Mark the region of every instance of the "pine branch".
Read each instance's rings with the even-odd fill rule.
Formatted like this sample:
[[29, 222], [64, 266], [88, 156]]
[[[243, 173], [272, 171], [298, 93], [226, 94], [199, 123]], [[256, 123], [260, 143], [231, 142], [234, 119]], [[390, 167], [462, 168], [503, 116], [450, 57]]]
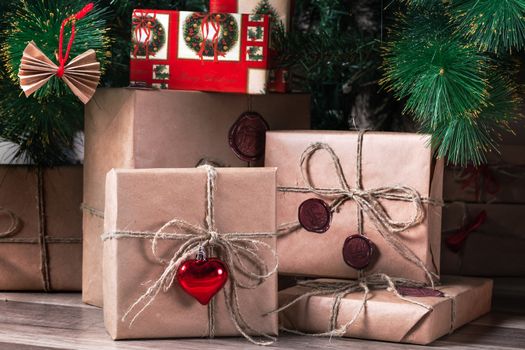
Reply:
[[510, 52], [514, 50], [521, 50], [525, 45], [525, 0], [450, 0], [449, 12], [452, 18], [452, 23], [455, 28], [455, 32], [481, 51], [487, 51], [499, 54]]

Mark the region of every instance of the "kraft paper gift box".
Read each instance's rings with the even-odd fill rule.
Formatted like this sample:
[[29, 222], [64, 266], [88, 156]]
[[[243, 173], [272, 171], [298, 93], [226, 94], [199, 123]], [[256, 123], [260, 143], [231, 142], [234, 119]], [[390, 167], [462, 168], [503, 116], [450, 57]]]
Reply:
[[[425, 345], [472, 321], [489, 312], [491, 308], [492, 281], [488, 279], [461, 277], [443, 276], [441, 285], [436, 288], [444, 293], [444, 297], [420, 297], [406, 296], [404, 301], [389, 290], [371, 290], [365, 305], [353, 323], [349, 325], [342, 336], [347, 337]], [[287, 329], [311, 333], [323, 333], [330, 330], [330, 319], [335, 297], [329, 295], [304, 298], [280, 314], [280, 323]], [[341, 300], [336, 325], [337, 329], [350, 322], [357, 314], [363, 303], [363, 293], [357, 292], [345, 295]], [[279, 304], [284, 305], [311, 289], [299, 285], [279, 292]], [[410, 302], [409, 300], [422, 304], [420, 305]]]
[[82, 193], [82, 166], [62, 166], [54, 168], [38, 168], [33, 166], [15, 165], [0, 165], [0, 290], [19, 291], [81, 291], [82, 241], [82, 215], [80, 209]]
[[444, 186], [444, 201], [453, 202], [457, 201], [468, 202], [505, 203], [520, 203], [524, 201], [525, 195], [525, 159], [523, 155], [525, 151], [525, 146], [507, 145], [502, 145], [499, 153], [495, 152], [489, 153], [487, 157], [487, 164], [481, 165], [479, 167], [469, 166], [465, 168], [449, 166], [445, 167]]
[[525, 212], [525, 206], [518, 204], [482, 204], [457, 202], [447, 204], [443, 211], [443, 241], [441, 261], [442, 273], [472, 276], [505, 277], [512, 277], [525, 276], [525, 232], [523, 222], [523, 216]]
[[[234, 295], [231, 287], [234, 280], [253, 289], [247, 289], [240, 286], [236, 288], [237, 303], [232, 304], [233, 310], [238, 310], [237, 321], [246, 333], [257, 336], [258, 332], [273, 336], [277, 335], [278, 329], [277, 315], [262, 316], [277, 308], [277, 273], [261, 280], [261, 285], [247, 279], [247, 273], [263, 274], [275, 270], [277, 261], [275, 254], [275, 168], [232, 168], [216, 169], [216, 179], [211, 187], [215, 188], [214, 199], [209, 199], [207, 184], [211, 177], [206, 168], [194, 169], [114, 170], [108, 173], [107, 186], [104, 251], [104, 317], [107, 330], [113, 339], [192, 337], [205, 337], [210, 335], [208, 313], [210, 307], [215, 316], [215, 336], [240, 336], [225, 303]], [[206, 244], [210, 231], [216, 231], [218, 237], [211, 253], [208, 246], [204, 245], [209, 258], [218, 257], [225, 263], [229, 261], [227, 251], [221, 247], [230, 242], [232, 264], [226, 264], [228, 281], [215, 297], [213, 306], [202, 305], [183, 291], [177, 282], [178, 276], [171, 275], [175, 281], [172, 286], [155, 294], [155, 298], [143, 300], [123, 319], [130, 307], [155, 284], [177, 258], [178, 251], [184, 244], [183, 258], [194, 259], [201, 244]], [[157, 256], [152, 254], [152, 237], [164, 224], [173, 220], [177, 220], [209, 230], [204, 233], [170, 226], [158, 240]], [[209, 212], [213, 212], [215, 227], [207, 227]], [[172, 234], [184, 234], [183, 238], [174, 238]], [[140, 237], [132, 237], [130, 232], [137, 232]], [[264, 265], [256, 268], [255, 260]], [[136, 312], [146, 305], [142, 313]], [[210, 202], [212, 209], [207, 212]], [[263, 340], [271, 341], [267, 336]]]
[[266, 93], [268, 77], [269, 61], [270, 25], [269, 16], [256, 14], [216, 13], [204, 13], [181, 11], [167, 11], [147, 9], [135, 9], [132, 15], [132, 35], [130, 69], [130, 82], [132, 86], [154, 87], [163, 89], [208, 91], [259, 94]]
[[[239, 158], [233, 149], [241, 150], [243, 155], [263, 156], [258, 153], [264, 150], [264, 123], [271, 129], [308, 129], [310, 125], [310, 99], [308, 95], [296, 94], [274, 94], [255, 96], [179, 91], [153, 91], [130, 89], [99, 89], [92, 100], [86, 107], [85, 121], [84, 200], [84, 248], [83, 301], [98, 306], [102, 306], [102, 244], [100, 237], [103, 233], [104, 190], [106, 173], [113, 168], [185, 168], [194, 167], [204, 158], [226, 166], [247, 166], [248, 162]], [[250, 117], [239, 120], [240, 115], [249, 110], [259, 113], [266, 122]], [[229, 142], [229, 136], [232, 129], [237, 130], [237, 147], [232, 148]], [[262, 160], [250, 161], [251, 165], [262, 165]]]
[[[402, 277], [417, 281], [428, 282], [431, 274], [439, 274], [439, 266], [441, 234], [441, 206], [443, 162], [433, 162], [432, 150], [428, 148], [429, 136], [417, 134], [370, 132], [365, 133], [362, 140], [361, 167], [361, 190], [356, 188], [359, 133], [343, 131], [277, 131], [267, 133], [266, 166], [278, 167], [277, 223], [281, 230], [278, 240], [278, 250], [280, 258], [279, 272], [288, 275], [339, 278], [357, 278], [359, 271], [346, 264], [342, 252], [347, 237], [359, 234], [357, 201], [349, 197], [354, 190], [362, 191], [358, 199], [364, 208], [363, 215], [363, 233], [375, 247], [371, 255], [366, 251], [354, 251], [357, 258], [369, 258], [370, 264], [364, 270], [364, 274], [384, 273], [393, 277]], [[321, 198], [330, 205], [342, 198], [342, 205], [334, 209], [331, 220], [324, 224], [325, 233], [308, 232], [298, 224], [299, 208], [303, 202], [312, 198]], [[420, 209], [421, 218], [420, 223], [394, 233], [377, 227], [380, 219], [371, 212], [379, 211], [392, 221], [392, 230], [398, 229], [417, 214], [414, 200], [397, 200], [391, 197], [406, 196], [423, 199]], [[302, 170], [306, 171], [312, 185], [317, 189], [339, 192], [334, 196], [320, 196], [308, 190], [306, 181], [302, 176]], [[393, 235], [401, 249], [410, 249], [412, 261], [418, 261], [419, 265], [407, 260], [385, 239]], [[330, 153], [332, 149], [340, 164], [348, 190], [344, 189]], [[326, 221], [321, 208], [317, 207], [310, 217], [314, 223]], [[324, 149], [318, 149], [308, 155], [304, 152], [317, 145], [323, 145]], [[424, 198], [438, 201], [432, 204]], [[287, 232], [286, 227], [296, 228]]]

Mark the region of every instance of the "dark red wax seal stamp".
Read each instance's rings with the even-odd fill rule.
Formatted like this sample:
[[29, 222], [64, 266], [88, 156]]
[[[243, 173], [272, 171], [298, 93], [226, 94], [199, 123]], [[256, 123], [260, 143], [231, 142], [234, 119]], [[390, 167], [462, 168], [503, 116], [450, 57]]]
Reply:
[[298, 219], [303, 228], [310, 232], [320, 233], [324, 233], [329, 229], [331, 220], [331, 210], [329, 206], [323, 200], [316, 198], [312, 198], [303, 202], [300, 206], [298, 212]]
[[244, 112], [238, 119], [231, 128], [229, 132], [229, 142], [230, 146], [238, 158], [245, 161], [255, 161], [260, 159], [264, 155], [266, 134], [269, 129], [269, 126], [262, 116], [258, 113], [254, 112]]
[[372, 259], [374, 253], [375, 247], [372, 241], [365, 237], [361, 235], [352, 235], [347, 238], [344, 243], [342, 251], [344, 261], [351, 267], [355, 269], [360, 270], [366, 268], [370, 263]]
[[421, 288], [413, 287], [396, 287], [398, 293], [405, 297], [407, 296], [414, 297], [443, 297], [445, 296], [443, 292], [441, 291], [429, 288], [425, 288], [419, 287]]

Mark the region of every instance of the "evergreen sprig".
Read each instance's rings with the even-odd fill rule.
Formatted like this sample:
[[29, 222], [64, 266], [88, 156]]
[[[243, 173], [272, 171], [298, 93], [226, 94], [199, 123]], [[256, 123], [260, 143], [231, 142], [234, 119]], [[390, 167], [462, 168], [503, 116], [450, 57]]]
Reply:
[[[525, 43], [525, 38], [513, 34], [498, 32], [513, 26], [510, 22], [502, 26], [501, 21], [509, 18], [508, 11], [499, 5], [508, 1], [462, 0], [437, 1], [426, 8], [417, 6], [415, 1], [406, 1], [412, 5], [406, 15], [398, 15], [397, 25], [392, 28], [391, 40], [385, 45], [383, 66], [384, 74], [381, 83], [399, 99], [405, 102], [404, 113], [414, 117], [420, 124], [421, 130], [432, 135], [432, 144], [438, 156], [446, 158], [452, 163], [462, 165], [471, 163], [478, 165], [486, 161], [485, 153], [497, 150], [502, 131], [510, 131], [509, 122], [521, 117], [520, 108], [521, 102], [509, 68], [502, 55], [492, 55], [502, 49], [521, 48]], [[482, 8], [493, 17], [480, 26], [466, 18]], [[469, 14], [461, 13], [469, 7]], [[484, 27], [489, 21], [491, 26]], [[523, 15], [520, 22], [523, 26]], [[487, 28], [493, 32], [488, 34]]]
[[499, 54], [508, 52], [514, 50], [521, 50], [525, 44], [525, 0], [450, 0], [449, 12], [452, 19], [452, 23], [457, 33], [462, 36], [472, 45], [476, 47], [481, 51], [487, 51]]

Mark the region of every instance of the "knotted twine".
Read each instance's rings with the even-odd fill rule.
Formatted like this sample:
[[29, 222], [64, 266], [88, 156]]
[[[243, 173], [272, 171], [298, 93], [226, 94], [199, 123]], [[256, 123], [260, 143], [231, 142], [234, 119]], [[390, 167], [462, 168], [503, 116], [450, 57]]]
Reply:
[[[277, 272], [278, 265], [277, 252], [268, 244], [260, 239], [276, 237], [275, 232], [261, 232], [243, 233], [239, 232], [219, 233], [215, 223], [215, 198], [217, 173], [215, 167], [205, 165], [200, 167], [207, 172], [205, 226], [201, 227], [176, 218], [166, 223], [157, 232], [122, 231], [106, 233], [102, 240], [129, 238], [152, 239], [152, 253], [159, 263], [165, 266], [161, 275], [128, 309], [122, 318], [123, 323], [130, 318], [130, 328], [140, 315], [153, 303], [160, 292], [167, 292], [174, 284], [179, 266], [187, 260], [192, 259], [198, 254], [200, 249], [208, 249], [208, 256], [213, 249], [226, 266], [229, 273], [229, 278], [223, 289], [227, 309], [231, 319], [238, 332], [253, 344], [262, 345], [269, 345], [275, 342], [276, 338], [255, 329], [248, 324], [240, 309], [238, 293], [238, 288], [254, 290], [261, 285], [264, 281]], [[174, 252], [169, 261], [160, 257], [158, 251], [158, 242], [165, 240], [184, 241], [178, 250]], [[208, 327], [209, 337], [213, 338], [215, 330], [215, 323], [214, 298], [208, 306]], [[269, 251], [275, 261], [269, 269], [266, 263], [257, 253], [263, 249]], [[253, 338], [252, 334], [259, 336], [260, 340]], [[171, 228], [176, 232], [167, 232]]]
[[39, 233], [37, 238], [20, 238], [14, 237], [22, 227], [22, 223], [19, 217], [13, 212], [7, 209], [0, 207], [0, 213], [3, 213], [9, 217], [10, 221], [9, 227], [4, 231], [0, 233], [0, 243], [31, 244], [38, 244], [40, 249], [40, 270], [43, 289], [46, 292], [52, 291], [49, 261], [49, 254], [47, 244], [51, 243], [62, 244], [81, 244], [81, 239], [73, 238], [49, 237], [47, 233], [46, 216], [43, 171], [41, 167], [37, 167], [37, 193], [38, 227]]
[[[392, 293], [398, 298], [409, 303], [422, 307], [430, 312], [433, 311], [433, 307], [412, 299], [405, 297], [397, 291], [397, 287], [420, 288], [425, 288], [427, 284], [402, 278], [393, 278], [385, 274], [378, 273], [356, 280], [319, 280], [299, 281], [298, 285], [309, 289], [307, 291], [271, 313], [280, 312], [285, 310], [302, 300], [317, 296], [333, 296], [333, 301], [330, 314], [329, 327], [329, 331], [318, 333], [307, 333], [296, 330], [281, 327], [281, 330], [294, 334], [318, 337], [330, 336], [343, 337], [347, 332], [349, 327], [355, 323], [365, 308], [370, 295], [370, 290], [386, 290]], [[356, 292], [363, 292], [363, 297], [361, 303], [357, 311], [350, 320], [338, 327], [337, 326], [341, 303], [343, 298], [347, 295]], [[451, 323], [449, 331], [451, 333], [455, 329], [457, 306], [455, 296], [444, 295], [451, 301]]]
[[[363, 138], [365, 131], [360, 131], [358, 135], [356, 165], [356, 177], [355, 188], [350, 188], [343, 172], [340, 160], [333, 149], [327, 143], [312, 143], [301, 155], [300, 164], [302, 180], [307, 187], [278, 187], [278, 192], [313, 193], [320, 197], [331, 200], [329, 206], [332, 213], [338, 212], [343, 204], [350, 200], [356, 201], [358, 234], [364, 235], [364, 213], [368, 216], [386, 243], [404, 258], [415, 265], [424, 272], [432, 288], [439, 276], [429, 270], [417, 255], [398, 238], [397, 234], [420, 224], [425, 216], [425, 209], [423, 203], [429, 203], [433, 205], [442, 205], [438, 201], [421, 197], [417, 190], [405, 185], [386, 186], [367, 190], [362, 187], [362, 150]], [[311, 157], [319, 151], [325, 151], [330, 155], [336, 174], [340, 187], [328, 188], [318, 188], [312, 182], [309, 172]], [[401, 221], [393, 220], [380, 202], [381, 199], [406, 202], [411, 203], [414, 209], [414, 215], [407, 221]], [[297, 221], [290, 223], [285, 223], [279, 227], [278, 234], [280, 236], [289, 234], [301, 228], [301, 224]]]
[[[355, 189], [349, 186], [342, 169], [341, 161], [333, 149], [326, 143], [312, 143], [302, 154], [300, 160], [301, 176], [306, 187], [278, 187], [278, 191], [288, 193], [312, 193], [322, 198], [331, 200], [330, 207], [332, 214], [338, 212], [343, 204], [351, 200], [356, 201], [358, 234], [364, 235], [364, 213], [370, 219], [386, 243], [404, 258], [415, 265], [425, 273], [428, 283], [423, 283], [401, 278], [393, 278], [383, 274], [377, 274], [365, 276], [363, 270], [358, 271], [358, 280], [340, 281], [336, 282], [328, 281], [321, 283], [317, 281], [307, 281], [299, 284], [313, 289], [309, 292], [299, 296], [274, 312], [283, 311], [304, 298], [317, 295], [335, 295], [331, 313], [329, 331], [313, 336], [341, 336], [345, 334], [348, 327], [354, 323], [365, 307], [369, 294], [370, 289], [388, 289], [401, 299], [421, 306], [427, 309], [431, 307], [401, 296], [395, 286], [422, 288], [428, 286], [434, 289], [438, 278], [437, 274], [430, 271], [417, 255], [398, 238], [397, 234], [420, 224], [425, 216], [424, 202], [434, 205], [443, 205], [438, 201], [421, 197], [417, 190], [405, 185], [386, 186], [367, 190], [362, 187], [362, 153], [363, 139], [365, 131], [359, 131], [357, 145]], [[309, 172], [311, 157], [319, 151], [325, 151], [330, 155], [336, 174], [340, 187], [328, 188], [318, 188], [313, 184]], [[344, 296], [353, 292], [363, 292], [362, 303], [357, 313], [350, 321], [339, 328], [336, 327], [341, 301]], [[393, 220], [380, 202], [381, 199], [408, 202], [413, 205], [414, 213], [412, 217], [406, 221]], [[278, 236], [286, 235], [296, 231], [302, 227], [298, 221], [281, 225], [278, 231]], [[297, 331], [291, 331], [300, 334], [304, 334]]]

